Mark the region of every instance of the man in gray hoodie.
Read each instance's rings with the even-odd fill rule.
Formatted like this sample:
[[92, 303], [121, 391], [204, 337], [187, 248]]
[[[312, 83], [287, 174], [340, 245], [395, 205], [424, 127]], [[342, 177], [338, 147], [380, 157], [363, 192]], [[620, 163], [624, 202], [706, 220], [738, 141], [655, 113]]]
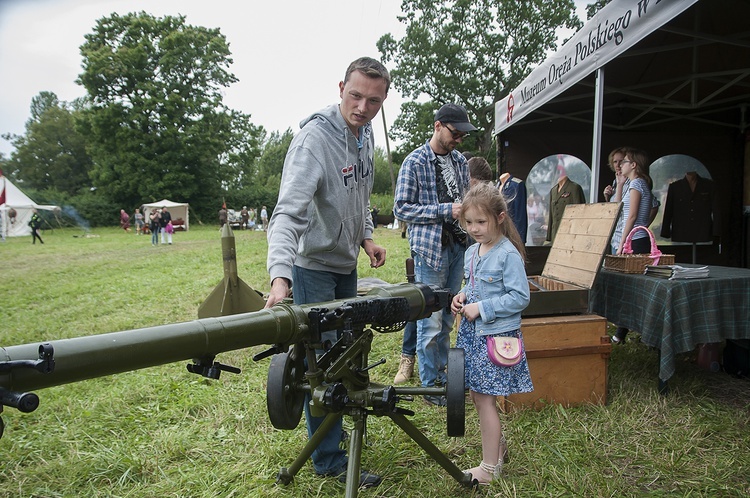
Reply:
[[[385, 263], [386, 249], [372, 242], [373, 226], [369, 211], [369, 201], [374, 179], [374, 140], [371, 122], [381, 108], [389, 89], [390, 77], [386, 68], [378, 61], [365, 57], [352, 61], [339, 85], [341, 101], [313, 114], [301, 122], [301, 130], [294, 138], [286, 155], [278, 200], [268, 227], [268, 250], [267, 267], [272, 283], [266, 307], [270, 307], [287, 297], [292, 286], [295, 304], [307, 304], [354, 297], [357, 293], [357, 260], [361, 247], [369, 257], [373, 268], [381, 267]], [[329, 431], [312, 455], [315, 472], [320, 475], [338, 476], [343, 483], [346, 479], [347, 455], [340, 447], [341, 437], [341, 420]], [[314, 434], [325, 417], [312, 417], [305, 402], [305, 412], [309, 438]], [[382, 477], [362, 471], [359, 485], [367, 487], [378, 486]], [[323, 340], [337, 341], [336, 331], [323, 334]]]

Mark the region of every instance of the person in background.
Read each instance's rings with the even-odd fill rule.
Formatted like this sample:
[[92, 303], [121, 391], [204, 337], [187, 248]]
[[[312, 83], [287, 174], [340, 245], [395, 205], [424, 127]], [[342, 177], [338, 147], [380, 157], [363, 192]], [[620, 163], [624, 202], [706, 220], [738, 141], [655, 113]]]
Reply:
[[378, 222], [378, 217], [379, 211], [377, 207], [378, 206], [373, 206], [371, 210], [371, 215], [374, 229], [375, 228], [377, 228]]
[[[615, 177], [611, 185], [607, 185], [603, 191], [606, 202], [621, 202], [622, 190], [626, 181], [625, 175], [622, 175], [620, 165], [624, 157], [621, 147], [617, 147], [610, 152], [608, 156], [608, 167], [615, 173]], [[616, 253], [621, 241], [620, 236], [621, 232], [615, 229], [610, 242], [612, 251], [612, 255]], [[617, 224], [621, 223], [622, 212], [619, 213]]]
[[[649, 227], [653, 202], [653, 195], [651, 191], [651, 180], [649, 174], [649, 159], [644, 151], [626, 146], [622, 150], [624, 157], [620, 163], [622, 175], [628, 179], [626, 189], [622, 194], [622, 216], [616, 230], [620, 243], [616, 251], [616, 255], [622, 255], [625, 240], [635, 226]], [[646, 231], [640, 230], [633, 234], [631, 244], [632, 254], [650, 254], [651, 250], [650, 237]], [[613, 344], [623, 343], [629, 330], [623, 327], [618, 327], [612, 339]]]
[[167, 235], [168, 244], [171, 245], [173, 239], [172, 239], [174, 231], [174, 227], [172, 223], [171, 218], [167, 223], [163, 230]]
[[158, 245], [159, 241], [160, 223], [160, 214], [158, 209], [154, 208], [149, 215], [149, 228], [151, 232], [152, 245], [154, 246]]
[[[621, 171], [621, 164], [625, 156], [624, 151], [627, 147], [619, 147], [610, 152], [608, 159], [609, 166], [615, 173], [615, 178], [612, 184], [605, 187], [604, 193], [605, 199], [609, 202], [621, 202], [623, 199], [623, 194], [629, 187], [629, 180]], [[621, 242], [622, 232], [618, 229], [624, 226], [623, 212], [621, 211], [618, 217], [616, 228], [611, 239], [611, 244], [612, 254], [616, 254]], [[656, 216], [661, 203], [656, 197], [652, 195], [651, 208], [647, 228], [652, 223]]]
[[223, 205], [218, 212], [218, 215], [220, 224], [220, 228], [224, 226], [226, 224], [227, 220], [227, 216], [228, 214], [226, 209]]
[[[351, 62], [339, 86], [340, 102], [314, 113], [302, 121], [300, 131], [292, 140], [284, 162], [279, 197], [269, 227], [265, 205], [261, 213], [263, 228], [267, 228], [268, 250], [267, 269], [272, 283], [265, 308], [269, 308], [287, 298], [292, 287], [295, 304], [317, 303], [357, 296], [357, 261], [361, 248], [365, 251], [373, 268], [381, 267], [386, 261], [386, 250], [373, 241], [373, 224], [368, 208], [374, 180], [374, 134], [370, 123], [380, 110], [388, 93], [391, 79], [386, 68], [374, 59], [364, 57]], [[339, 448], [342, 438], [342, 426], [340, 417], [312, 453], [313, 467], [319, 476], [337, 476], [340, 481], [345, 482], [348, 463], [347, 452]], [[309, 393], [304, 404], [309, 438], [314, 435], [324, 418], [311, 415]], [[360, 471], [360, 486], [373, 487], [380, 484], [382, 477], [366, 471]], [[337, 341], [338, 330], [322, 333], [322, 340]]]
[[171, 215], [168, 210], [166, 206], [163, 206], [160, 215], [161, 243], [164, 244], [165, 242], [165, 238], [168, 239], [169, 244], [173, 243], [172, 242], [172, 233], [167, 233], [165, 229], [167, 225], [171, 220]]
[[[432, 138], [406, 157], [399, 172], [394, 199], [394, 213], [398, 220], [409, 224], [408, 235], [411, 253], [415, 263], [415, 276], [417, 282], [448, 288], [454, 293], [459, 290], [463, 276], [462, 265], [467, 242], [466, 232], [458, 225], [462, 198], [469, 185], [469, 174], [467, 160], [456, 148], [467, 134], [477, 129], [469, 122], [468, 114], [461, 105], [444, 104], [435, 114]], [[448, 310], [441, 310], [418, 322], [416, 351], [419, 362], [419, 373], [422, 386], [431, 387], [446, 383], [446, 367], [451, 332], [455, 319]], [[426, 395], [423, 399], [430, 404], [446, 407], [446, 396]], [[409, 361], [402, 353], [401, 362]]]
[[482, 157], [472, 157], [468, 159], [468, 163], [470, 180], [470, 188], [481, 182], [492, 182], [492, 171], [490, 166], [486, 159]]
[[248, 227], [252, 230], [254, 230], [256, 226], [256, 219], [257, 217], [256, 212], [254, 208], [250, 208], [249, 212], [249, 216]]
[[39, 243], [44, 244], [42, 239], [38, 232], [39, 228], [41, 228], [42, 221], [39, 216], [36, 208], [32, 208], [32, 215], [28, 225], [31, 229], [32, 235], [32, 244], [35, 244], [37, 238], [41, 242]]
[[144, 220], [144, 216], [137, 207], [135, 210], [134, 216], [136, 229], [136, 233], [137, 235], [141, 235], [145, 224]]
[[452, 298], [451, 311], [462, 316], [456, 347], [465, 349], [465, 383], [479, 418], [482, 447], [482, 460], [479, 466], [466, 470], [481, 484], [487, 484], [501, 475], [504, 462], [508, 460], [508, 446], [502, 428], [497, 407], [497, 397], [534, 391], [525, 354], [515, 366], [498, 366], [489, 359], [487, 337], [517, 337], [522, 343], [521, 326], [521, 313], [529, 305], [530, 293], [525, 270], [525, 251], [524, 244], [508, 212], [507, 203], [497, 188], [487, 184], [479, 184], [465, 195], [461, 211], [461, 222], [476, 243], [466, 250], [464, 262], [465, 286]]
[[260, 214], [262, 228], [264, 231], [268, 229], [268, 215], [266, 206], [262, 206]]
[[607, 185], [603, 191], [604, 197], [606, 202], [614, 201], [613, 197], [616, 191], [618, 183], [622, 184], [625, 180], [621, 172], [620, 164], [625, 155], [622, 152], [622, 147], [618, 147], [611, 151], [608, 156], [608, 165], [611, 171], [616, 175], [611, 185]]
[[527, 202], [527, 235], [526, 244], [537, 246], [544, 244], [546, 236], [546, 221], [547, 215], [545, 206], [541, 195], [534, 190], [528, 197]]
[[248, 228], [249, 221], [250, 215], [249, 217], [249, 212], [247, 208], [247, 206], [243, 206], [243, 207], [240, 213], [241, 217], [241, 229], [244, 230]]
[[123, 209], [121, 209], [120, 214], [120, 223], [121, 227], [125, 232], [129, 232], [130, 228], [130, 217], [127, 212]]

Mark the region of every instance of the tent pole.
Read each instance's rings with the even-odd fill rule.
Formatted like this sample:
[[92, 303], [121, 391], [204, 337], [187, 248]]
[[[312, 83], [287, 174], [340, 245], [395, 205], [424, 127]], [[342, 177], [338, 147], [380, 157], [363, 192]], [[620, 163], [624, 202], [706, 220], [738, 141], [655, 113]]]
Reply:
[[[6, 227], [7, 209], [7, 205], [5, 210], [0, 210], [0, 237], [4, 243], [6, 237]], [[0, 189], [0, 194], [3, 194], [2, 199], [0, 206], [4, 205], [6, 204], [5, 197], [7, 195], [5, 191], [6, 184], [4, 175], [2, 174], [2, 170], [0, 170], [0, 177], [3, 183]]]
[[602, 116], [603, 110], [604, 72], [604, 67], [599, 67], [596, 72], [595, 95], [592, 143], [591, 179], [589, 200], [593, 203], [598, 201], [600, 168], [599, 159], [601, 155]]

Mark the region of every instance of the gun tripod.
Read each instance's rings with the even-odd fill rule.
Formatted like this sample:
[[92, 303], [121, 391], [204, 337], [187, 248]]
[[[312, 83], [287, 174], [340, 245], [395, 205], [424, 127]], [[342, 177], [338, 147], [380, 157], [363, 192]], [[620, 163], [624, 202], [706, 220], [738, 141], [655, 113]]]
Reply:
[[[297, 343], [287, 352], [276, 354], [270, 363], [267, 390], [267, 401], [269, 416], [274, 427], [281, 429], [295, 429], [299, 423], [306, 398], [309, 396], [311, 414], [325, 417], [322, 423], [289, 467], [282, 467], [277, 477], [277, 482], [289, 484], [324, 438], [344, 415], [350, 416], [354, 424], [349, 441], [349, 459], [346, 478], [346, 498], [356, 497], [359, 485], [362, 448], [367, 419], [371, 415], [388, 417], [459, 483], [468, 487], [475, 486], [476, 482], [469, 473], [464, 473], [406, 417], [415, 413], [396, 405], [401, 401], [412, 400], [414, 395], [445, 395], [447, 400], [447, 434], [452, 437], [464, 436], [465, 418], [464, 354], [462, 349], [450, 349], [448, 356], [447, 381], [444, 387], [427, 388], [419, 387], [395, 387], [370, 383], [368, 371], [386, 361], [383, 359], [370, 365], [367, 363], [373, 337], [372, 330], [352, 326], [353, 321], [347, 318], [340, 339], [319, 358], [315, 353], [320, 343]], [[325, 309], [317, 309], [310, 313], [311, 324], [324, 322], [334, 312], [337, 319], [352, 310], [340, 308], [332, 312]], [[400, 330], [402, 323], [392, 325], [388, 331]], [[266, 356], [269, 352], [258, 355], [256, 360]]]

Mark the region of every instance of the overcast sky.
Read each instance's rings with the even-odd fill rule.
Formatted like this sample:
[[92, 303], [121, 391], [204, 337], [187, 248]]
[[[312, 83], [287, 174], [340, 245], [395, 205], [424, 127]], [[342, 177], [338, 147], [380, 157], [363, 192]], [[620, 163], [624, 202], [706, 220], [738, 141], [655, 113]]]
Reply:
[[[398, 39], [404, 35], [404, 25], [398, 22], [401, 0], [273, 0], [265, 2], [228, 0], [0, 0], [0, 133], [24, 134], [32, 98], [42, 91], [53, 91], [61, 100], [70, 102], [86, 93], [75, 81], [81, 71], [80, 47], [99, 19], [114, 13], [123, 14], [145, 11], [157, 17], [183, 14], [188, 24], [219, 29], [228, 41], [234, 62], [230, 69], [240, 81], [226, 90], [225, 103], [228, 107], [250, 114], [253, 124], [264, 126], [268, 131], [292, 129], [296, 133], [300, 120], [322, 107], [339, 101], [338, 85], [349, 63], [360, 56], [380, 57], [375, 44], [384, 33], [391, 33]], [[383, 107], [389, 127], [398, 113], [402, 99], [393, 86]], [[374, 119], [377, 145], [385, 147], [382, 117]], [[0, 137], [0, 152], [8, 156], [12, 150], [10, 143]], [[585, 0], [575, 2], [585, 5]]]
[[[396, 18], [400, 11], [401, 0], [283, 0], [238, 2], [231, 0], [0, 0], [0, 133], [24, 134], [32, 98], [42, 91], [53, 91], [61, 100], [70, 101], [85, 94], [84, 88], [74, 83], [81, 70], [80, 47], [99, 19], [115, 12], [121, 14], [144, 11], [158, 17], [183, 14], [188, 24], [220, 29], [229, 43], [234, 63], [230, 69], [240, 81], [226, 90], [225, 103], [231, 108], [250, 114], [252, 123], [264, 126], [268, 131], [292, 129], [296, 132], [300, 121], [314, 111], [339, 101], [338, 85], [349, 63], [360, 56], [380, 57], [375, 44], [379, 37], [389, 32], [400, 38], [405, 31]], [[400, 106], [400, 97], [394, 89], [384, 105], [386, 117], [392, 122]], [[373, 124], [378, 132], [375, 140], [383, 147], [382, 117], [377, 117]], [[7, 141], [0, 139], [0, 151], [8, 155], [13, 149]]]

